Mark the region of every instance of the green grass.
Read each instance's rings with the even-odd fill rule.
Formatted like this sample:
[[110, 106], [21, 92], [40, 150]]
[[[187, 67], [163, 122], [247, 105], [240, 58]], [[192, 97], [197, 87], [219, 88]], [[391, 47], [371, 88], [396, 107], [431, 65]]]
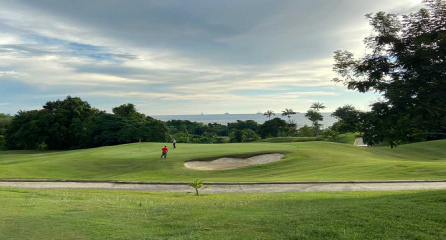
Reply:
[[327, 141], [341, 143], [354, 145], [355, 141], [360, 137], [360, 135], [355, 133], [347, 133], [345, 134], [341, 134], [337, 137], [334, 139], [325, 139], [325, 141]]
[[225, 195], [213, 194], [196, 197], [190, 194], [155, 193], [87, 190], [33, 190], [0, 188], [0, 239], [446, 239], [446, 191], [362, 192], [316, 193], [250, 194], [231, 194]]
[[280, 137], [264, 139], [257, 141], [258, 142], [279, 143], [301, 142], [320, 141], [324, 141], [340, 143], [349, 144], [353, 145], [355, 142], [360, 136], [359, 134], [353, 133], [347, 133], [345, 134], [341, 134], [337, 137], [335, 139], [331, 139], [322, 137]]
[[[164, 144], [156, 143], [141, 143], [84, 150], [52, 152], [24, 151], [12, 151], [0, 152], [0, 179], [71, 179], [104, 180], [187, 182], [197, 178], [203, 179], [207, 182], [240, 182], [277, 181], [331, 181], [354, 180], [375, 180], [446, 179], [446, 140], [403, 145], [395, 149], [384, 147], [369, 148], [357, 147], [353, 145], [319, 141], [307, 142], [273, 143], [219, 144], [210, 145], [190, 144], [179, 144], [177, 149], [171, 149], [167, 159], [160, 159], [160, 152]], [[231, 170], [205, 171], [192, 170], [184, 167], [183, 163], [188, 160], [199, 159], [210, 159], [226, 156], [246, 156], [271, 152], [285, 153], [286, 157], [278, 162]]]

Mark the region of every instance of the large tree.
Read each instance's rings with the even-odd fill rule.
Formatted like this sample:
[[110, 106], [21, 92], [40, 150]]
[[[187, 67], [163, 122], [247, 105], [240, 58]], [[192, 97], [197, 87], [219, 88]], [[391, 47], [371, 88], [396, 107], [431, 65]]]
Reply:
[[0, 113], [0, 135], [4, 135], [6, 134], [6, 130], [11, 123], [13, 117], [7, 114]]
[[137, 111], [135, 105], [130, 103], [126, 104], [124, 104], [114, 108], [112, 110], [113, 113], [127, 119], [139, 119], [143, 120], [145, 119], [145, 115]]
[[283, 120], [279, 118], [274, 118], [274, 119], [267, 121], [263, 124], [260, 126], [259, 133], [262, 138], [276, 137], [285, 136], [283, 135], [289, 131], [289, 129], [288, 124]]
[[345, 105], [345, 106], [337, 108], [331, 115], [333, 117], [337, 119], [338, 121], [333, 125], [333, 129], [341, 133], [355, 132], [360, 131], [360, 122], [361, 112], [351, 105]]
[[388, 142], [393, 147], [399, 142], [405, 142], [428, 139], [446, 138], [446, 0], [426, 0], [422, 2], [429, 8], [422, 9], [415, 13], [404, 15], [401, 19], [398, 15], [381, 12], [374, 15], [370, 14], [367, 17], [373, 29], [372, 35], [364, 40], [369, 51], [363, 58], [355, 59], [353, 53], [346, 51], [337, 51], [334, 56], [336, 63], [333, 70], [343, 78], [337, 78], [333, 81], [344, 83], [348, 88], [362, 92], [374, 91], [379, 93], [384, 97], [383, 101], [373, 104], [371, 112], [364, 115], [362, 127], [365, 142], [371, 145], [381, 142]]
[[6, 143], [4, 135], [6, 134], [6, 131], [8, 127], [11, 123], [13, 117], [9, 115], [1, 113], [0, 114], [0, 150], [4, 150], [6, 147]]
[[230, 123], [228, 124], [229, 130], [235, 129], [239, 130], [243, 130], [250, 129], [254, 131], [258, 131], [259, 129], [259, 125], [256, 121], [252, 120], [243, 121], [239, 120], [238, 120], [234, 123]]

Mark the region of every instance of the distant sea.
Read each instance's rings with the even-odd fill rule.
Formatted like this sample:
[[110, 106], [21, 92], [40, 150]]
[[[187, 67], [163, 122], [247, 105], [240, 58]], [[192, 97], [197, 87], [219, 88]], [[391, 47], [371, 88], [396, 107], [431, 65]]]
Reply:
[[[177, 120], [189, 120], [193, 122], [201, 122], [206, 124], [211, 123], [217, 123], [226, 125], [226, 124], [235, 122], [238, 120], [246, 121], [247, 120], [253, 120], [261, 124], [262, 124], [269, 119], [261, 114], [208, 114], [210, 115], [205, 114], [203, 115], [167, 115], [151, 116], [154, 118], [162, 121]], [[298, 113], [290, 118], [295, 121], [299, 127], [306, 125], [311, 125], [311, 121], [304, 117], [304, 113]], [[324, 121], [320, 123], [325, 127], [332, 126], [336, 120], [330, 116], [332, 113], [320, 113], [324, 116]], [[287, 121], [288, 121], [288, 118], [282, 117], [278, 114], [275, 117], [279, 117]]]

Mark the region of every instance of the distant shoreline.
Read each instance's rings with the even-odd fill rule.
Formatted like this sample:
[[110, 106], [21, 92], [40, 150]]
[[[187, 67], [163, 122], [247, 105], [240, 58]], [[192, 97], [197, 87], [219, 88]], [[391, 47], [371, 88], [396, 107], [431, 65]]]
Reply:
[[[227, 114], [223, 113], [221, 114], [188, 114], [170, 115], [149, 115], [152, 117], [163, 117], [180, 116], [218, 116], [239, 115], [250, 115], [261, 116], [266, 117], [262, 114], [251, 113], [245, 114], [238, 113], [230, 114], [232, 113]], [[321, 114], [332, 114], [332, 112], [321, 112]], [[281, 113], [277, 113], [277, 114], [275, 117], [277, 117], [281, 118]], [[296, 113], [299, 114], [304, 114], [306, 113], [298, 112]], [[273, 117], [275, 116], [271, 117], [271, 118], [275, 118]]]
[[[260, 124], [262, 124], [270, 119], [262, 114], [251, 113], [253, 114], [219, 114], [179, 115], [150, 115], [154, 118], [162, 121], [179, 120], [188, 120], [194, 122], [199, 122], [207, 124], [212, 123], [224, 124], [233, 123], [239, 120], [243, 121], [252, 120]], [[295, 122], [298, 126], [302, 126], [307, 125], [309, 126], [313, 123], [306, 118], [304, 113], [298, 113], [295, 115], [291, 116], [291, 120]], [[336, 120], [331, 117], [331, 112], [327, 113], [322, 113], [324, 120], [320, 122], [326, 127], [331, 126]], [[282, 117], [280, 112], [275, 115], [277, 116], [272, 116], [271, 119], [276, 118], [280, 118], [284, 120], [288, 121], [288, 117]]]

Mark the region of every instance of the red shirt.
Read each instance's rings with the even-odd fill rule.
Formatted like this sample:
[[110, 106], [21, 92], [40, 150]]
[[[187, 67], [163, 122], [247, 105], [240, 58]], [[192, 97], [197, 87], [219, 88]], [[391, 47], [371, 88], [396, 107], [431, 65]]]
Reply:
[[168, 150], [169, 149], [165, 147], [163, 148], [162, 149], [163, 152], [167, 152]]

